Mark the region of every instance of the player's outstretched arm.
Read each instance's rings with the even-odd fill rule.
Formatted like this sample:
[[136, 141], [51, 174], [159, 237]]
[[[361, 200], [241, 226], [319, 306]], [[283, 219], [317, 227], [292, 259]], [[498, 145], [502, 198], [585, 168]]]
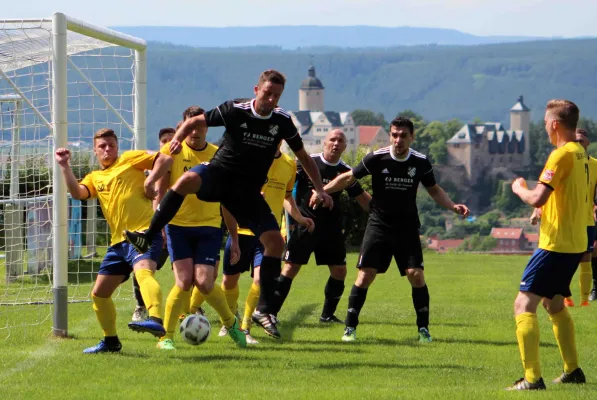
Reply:
[[86, 187], [79, 184], [70, 166], [71, 153], [68, 149], [64, 148], [60, 148], [56, 150], [55, 157], [56, 160], [61, 169], [63, 175], [65, 179], [68, 190], [72, 197], [77, 200], [85, 200], [90, 197], [90, 193]]
[[302, 166], [304, 171], [306, 172], [312, 182], [316, 192], [316, 196], [317, 200], [316, 205], [318, 205], [322, 203], [324, 207], [333, 208], [333, 199], [325, 192], [319, 171], [319, 170], [315, 162], [309, 154], [303, 148], [295, 152], [295, 154]]
[[429, 194], [434, 200], [438, 204], [443, 207], [465, 217], [467, 217], [470, 213], [470, 212], [467, 206], [462, 204], [455, 204], [449, 197], [445, 192], [439, 185], [436, 184], [426, 188]]
[[528, 189], [526, 181], [524, 178], [517, 178], [512, 184], [512, 189], [513, 193], [520, 197], [522, 201], [529, 205], [533, 207], [538, 208], [542, 207], [547, 201], [549, 197], [553, 191], [548, 185], [543, 184], [539, 184], [533, 189]]
[[202, 114], [197, 116], [189, 118], [185, 121], [183, 123], [179, 128], [170, 143], [169, 147], [172, 154], [178, 154], [181, 149], [181, 144], [192, 131], [206, 126], [205, 114]]
[[156, 183], [163, 177], [167, 174], [170, 169], [172, 165], [173, 161], [172, 157], [161, 153], [157, 153], [155, 162], [152, 169], [150, 173], [145, 180], [144, 184], [145, 194], [147, 198], [153, 199], [157, 196]]
[[284, 201], [284, 208], [297, 223], [307, 228], [308, 232], [312, 232], [315, 228], [315, 224], [313, 220], [309, 218], [303, 216], [298, 208], [294, 199], [292, 196], [292, 192], [287, 193]]

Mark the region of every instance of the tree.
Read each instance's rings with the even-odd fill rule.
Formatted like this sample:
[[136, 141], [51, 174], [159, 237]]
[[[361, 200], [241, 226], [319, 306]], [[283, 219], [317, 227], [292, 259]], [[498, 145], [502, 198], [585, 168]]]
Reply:
[[385, 120], [385, 116], [381, 113], [376, 113], [372, 111], [363, 109], [355, 109], [351, 114], [353, 120], [356, 126], [381, 126], [385, 129], [387, 129], [389, 124]]

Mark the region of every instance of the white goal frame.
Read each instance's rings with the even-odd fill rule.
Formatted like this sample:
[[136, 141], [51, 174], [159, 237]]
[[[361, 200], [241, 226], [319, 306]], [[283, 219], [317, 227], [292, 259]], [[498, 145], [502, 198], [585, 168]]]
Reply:
[[[125, 126], [133, 132], [135, 149], [146, 149], [147, 89], [146, 42], [144, 40], [81, 21], [61, 13], [54, 13], [51, 19], [20, 19], [0, 20], [0, 23], [52, 23], [52, 48], [50, 61], [51, 67], [51, 120], [49, 121], [41, 114], [12, 80], [0, 69], [0, 74], [14, 90], [14, 97], [3, 101], [13, 100], [17, 105], [26, 103], [50, 130], [53, 137], [53, 152], [62, 147], [67, 147], [68, 137], [68, 110], [67, 106], [68, 94], [67, 70], [69, 65], [79, 72], [90, 86], [94, 93], [104, 101], [109, 109], [118, 115]], [[70, 59], [67, 51], [68, 31], [134, 50], [135, 54], [135, 63], [133, 89], [134, 93], [134, 105], [133, 109], [134, 127], [127, 123], [76, 66]], [[66, 183], [52, 154], [52, 178], [53, 190], [52, 195], [53, 207], [52, 224], [53, 256], [52, 260], [53, 270], [52, 288], [53, 296], [53, 321], [52, 332], [54, 336], [63, 337], [68, 336], [68, 203]], [[14, 146], [18, 149], [18, 137]]]

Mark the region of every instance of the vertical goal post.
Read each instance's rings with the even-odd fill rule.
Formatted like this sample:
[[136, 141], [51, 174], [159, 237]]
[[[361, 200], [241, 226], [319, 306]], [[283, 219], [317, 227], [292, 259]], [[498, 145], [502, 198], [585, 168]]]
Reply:
[[[46, 129], [49, 142], [46, 161], [51, 173], [50, 191], [52, 236], [51, 277], [52, 297], [47, 301], [52, 303], [52, 334], [62, 338], [68, 336], [69, 226], [69, 209], [66, 184], [54, 157], [56, 149], [67, 146], [78, 127], [79, 139], [89, 140], [88, 131], [101, 128], [103, 124], [116, 124], [132, 135], [128, 145], [136, 149], [146, 149], [147, 83], [146, 42], [141, 39], [81, 21], [61, 13], [55, 13], [51, 19], [0, 20], [0, 81], [4, 81], [4, 92], [0, 92], [0, 103], [13, 102], [15, 111], [12, 131], [10, 198], [0, 200], [9, 207], [16, 207], [14, 226], [21, 230], [19, 205], [29, 200], [19, 197], [19, 147], [22, 142], [20, 131], [24, 124], [35, 127], [37, 133]], [[115, 64], [104, 68], [104, 62], [109, 58], [100, 51], [112, 47], [125, 49], [134, 53], [134, 58], [123, 56], [116, 50], [111, 54]], [[8, 286], [8, 258], [13, 249], [23, 249], [23, 234], [16, 233], [10, 237], [12, 247], [7, 246], [6, 273]], [[88, 216], [96, 211], [95, 202], [88, 202], [88, 214], [87, 235], [95, 240], [95, 218]], [[131, 62], [132, 82], [121, 76], [121, 71], [127, 68], [119, 65], [119, 57]], [[82, 58], [90, 54], [91, 63], [84, 59], [83, 64], [75, 62], [72, 58]], [[88, 241], [85, 246], [95, 252], [95, 244]], [[41, 102], [38, 93], [48, 92]], [[132, 83], [132, 93], [127, 93], [128, 83]], [[45, 78], [50, 82], [35, 86]], [[101, 114], [99, 119], [95, 114], [101, 106]], [[17, 73], [28, 68], [28, 75]], [[40, 132], [35, 139], [46, 139]], [[77, 122], [69, 121], [73, 116], [78, 117]], [[28, 115], [23, 117], [25, 107]], [[72, 76], [77, 75], [75, 84]]]

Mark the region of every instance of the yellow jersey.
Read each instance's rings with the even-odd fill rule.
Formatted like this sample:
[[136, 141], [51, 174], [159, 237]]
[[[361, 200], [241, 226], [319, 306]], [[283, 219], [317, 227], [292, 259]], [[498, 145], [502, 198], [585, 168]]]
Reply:
[[591, 205], [587, 218], [587, 226], [594, 226], [595, 222], [593, 214], [593, 204], [595, 204], [595, 197], [597, 185], [597, 159], [589, 156], [588, 158], [589, 172], [589, 202]]
[[100, 170], [92, 171], [83, 178], [80, 184], [86, 187], [91, 198], [98, 198], [103, 213], [108, 223], [111, 233], [111, 246], [126, 240], [121, 233], [125, 230], [133, 231], [147, 229], [153, 214], [152, 201], [144, 196], [145, 170], [151, 170], [157, 154], [149, 154], [145, 151], [137, 150], [124, 152], [110, 167]]
[[[173, 225], [185, 227], [198, 227], [203, 226], [220, 228], [222, 219], [220, 212], [220, 203], [212, 202], [205, 202], [200, 200], [194, 195], [188, 195], [185, 198], [181, 207], [175, 216], [169, 223]], [[183, 140], [181, 152], [177, 154], [172, 155], [169, 149], [169, 144], [164, 145], [159, 152], [173, 157], [173, 163], [170, 172], [170, 187], [187, 171], [193, 167], [201, 163], [210, 161], [217, 150], [216, 146], [207, 142], [205, 148], [198, 150], [192, 148]]]
[[[283, 213], [283, 203], [287, 193], [292, 192], [295, 183], [297, 167], [295, 161], [289, 156], [282, 152], [280, 157], [275, 158], [268, 172], [267, 180], [262, 189], [262, 193], [273, 214], [277, 219], [279, 226], [281, 222]], [[244, 228], [239, 228], [237, 234], [253, 236], [252, 230]]]
[[569, 142], [555, 150], [550, 155], [538, 181], [554, 189], [543, 208], [540, 229], [539, 248], [550, 251], [564, 253], [584, 253], [587, 248], [587, 217], [588, 207], [592, 208], [592, 202], [589, 195], [589, 166], [586, 153], [581, 145], [576, 142]]

